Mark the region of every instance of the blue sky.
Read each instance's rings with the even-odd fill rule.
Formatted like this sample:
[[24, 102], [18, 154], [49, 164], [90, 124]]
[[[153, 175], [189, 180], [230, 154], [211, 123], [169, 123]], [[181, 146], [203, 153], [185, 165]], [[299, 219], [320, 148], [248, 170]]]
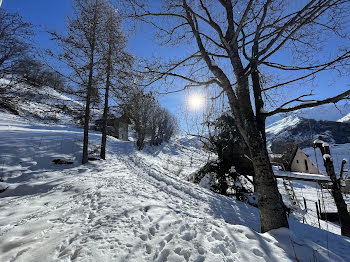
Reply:
[[[43, 49], [54, 47], [55, 43], [49, 40], [50, 36], [47, 34], [47, 30], [51, 30], [64, 31], [65, 27], [65, 21], [66, 17], [72, 14], [70, 0], [3, 0], [2, 8], [10, 12], [18, 12], [23, 18], [23, 20], [32, 23], [35, 27], [36, 35], [33, 39], [35, 45]], [[148, 32], [153, 29], [148, 26], [143, 26], [138, 28], [137, 32], [128, 34], [129, 38], [128, 49], [136, 56], [150, 56], [153, 54], [162, 54], [166, 56], [177, 51], [171, 50], [166, 50], [163, 48], [158, 47], [153, 44], [152, 35]], [[164, 95], [159, 98], [162, 105], [167, 108], [179, 118], [182, 127], [186, 128], [186, 122], [183, 116], [185, 109], [186, 100], [184, 93], [176, 93], [169, 95]]]
[[[48, 30], [54, 30], [63, 31], [65, 26], [65, 18], [71, 14], [70, 0], [3, 0], [2, 8], [11, 12], [17, 12], [23, 16], [24, 20], [30, 22], [36, 26], [37, 36], [33, 39], [36, 45], [43, 49], [55, 46], [49, 39], [49, 35], [45, 32]], [[143, 26], [134, 33], [129, 34], [129, 39], [128, 49], [137, 57], [149, 57], [154, 54], [159, 56], [169, 57], [173, 55], [180, 56], [183, 50], [179, 49], [171, 49], [155, 45], [152, 36], [154, 32], [150, 26]], [[297, 96], [299, 92], [307, 92], [314, 87], [318, 87], [318, 94], [316, 98], [326, 97], [334, 95], [350, 88], [348, 85], [350, 79], [349, 76], [342, 79], [338, 79], [336, 74], [331, 74], [325, 71], [313, 84], [307, 83], [298, 90], [292, 88], [286, 96], [291, 97]], [[162, 104], [180, 117], [183, 126], [184, 125], [185, 97], [185, 93], [177, 93], [172, 95], [162, 96], [160, 100]], [[281, 61], [288, 60], [290, 54], [286, 53], [279, 54]], [[176, 81], [174, 84], [174, 89], [180, 89], [184, 85], [180, 82]], [[190, 116], [194, 114], [189, 113]]]

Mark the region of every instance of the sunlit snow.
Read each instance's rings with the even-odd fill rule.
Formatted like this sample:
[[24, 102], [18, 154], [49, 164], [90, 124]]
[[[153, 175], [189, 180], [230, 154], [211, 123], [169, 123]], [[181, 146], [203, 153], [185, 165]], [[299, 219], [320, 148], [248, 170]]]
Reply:
[[[2, 186], [10, 188], [1, 194], [0, 223], [0, 261], [198, 261], [297, 261], [346, 261], [350, 261], [350, 243], [348, 238], [298, 222], [290, 215], [291, 229], [280, 229], [263, 234], [259, 233], [259, 214], [257, 209], [243, 203], [211, 192], [199, 186], [187, 182], [183, 179], [204, 164], [210, 155], [202, 149], [197, 140], [179, 136], [170, 143], [154, 148], [148, 147], [142, 152], [135, 150], [134, 142], [126, 142], [108, 137], [108, 159], [104, 161], [92, 161], [85, 165], [80, 165], [82, 130], [68, 126], [45, 125], [38, 123], [29, 123], [19, 117], [0, 113], [0, 155]], [[91, 151], [100, 143], [100, 133], [90, 132]], [[51, 162], [55, 157], [74, 161], [74, 165], [56, 165]], [[335, 232], [340, 229], [335, 225], [328, 227]], [[308, 185], [307, 193], [311, 192], [312, 185]]]

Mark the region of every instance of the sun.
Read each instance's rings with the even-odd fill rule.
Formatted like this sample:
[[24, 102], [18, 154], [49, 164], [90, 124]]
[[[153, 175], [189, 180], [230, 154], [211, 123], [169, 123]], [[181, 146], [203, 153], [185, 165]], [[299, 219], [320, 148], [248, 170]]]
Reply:
[[197, 110], [203, 107], [204, 103], [204, 97], [201, 95], [197, 93], [193, 94], [191, 94], [188, 98], [188, 104], [191, 110]]

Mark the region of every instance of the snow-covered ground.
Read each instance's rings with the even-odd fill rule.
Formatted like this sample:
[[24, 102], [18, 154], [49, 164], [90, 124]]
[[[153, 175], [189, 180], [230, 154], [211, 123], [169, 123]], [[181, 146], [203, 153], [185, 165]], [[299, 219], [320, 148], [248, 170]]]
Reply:
[[[1, 186], [9, 186], [8, 190], [0, 195], [0, 261], [197, 261], [350, 261], [350, 239], [297, 221], [291, 215], [290, 220], [291, 230], [281, 229], [262, 234], [259, 230], [259, 217], [257, 209], [240, 202], [216, 194], [182, 179], [201, 166], [210, 156], [197, 144], [195, 139], [181, 138], [157, 148], [147, 148], [142, 152], [136, 151], [133, 143], [108, 138], [108, 159], [104, 161], [92, 161], [85, 165], [80, 165], [82, 130], [67, 126], [51, 126], [39, 124], [28, 124], [22, 118], [0, 113], [0, 174], [4, 181]], [[91, 132], [90, 136], [92, 152], [100, 142], [100, 134]], [[74, 161], [73, 165], [56, 165], [51, 162], [55, 157]]]

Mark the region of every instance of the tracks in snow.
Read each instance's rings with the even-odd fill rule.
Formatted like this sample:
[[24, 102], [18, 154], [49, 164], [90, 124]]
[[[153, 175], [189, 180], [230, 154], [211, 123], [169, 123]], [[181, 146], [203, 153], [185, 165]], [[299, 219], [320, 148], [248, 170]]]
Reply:
[[[141, 261], [209, 261], [205, 258], [210, 256], [210, 261], [233, 261], [240, 258], [235, 238], [253, 241], [255, 236], [253, 231], [248, 235], [245, 230], [240, 232], [225, 228], [221, 222], [214, 222], [209, 205], [213, 197], [210, 193], [192, 185], [181, 182], [168, 175], [158, 166], [149, 166], [143, 158], [133, 154], [118, 155], [117, 159], [109, 160], [98, 165], [64, 171], [67, 178], [62, 184], [47, 193], [47, 198], [51, 198], [61, 194], [65, 197], [49, 203], [47, 213], [39, 213], [36, 219], [42, 219], [49, 217], [48, 226], [41, 234], [46, 236], [39, 241], [33, 249], [21, 249], [14, 258], [24, 256], [35, 248], [45, 248], [40, 243], [54, 242], [49, 261]], [[258, 248], [254, 248], [249, 253], [258, 258], [264, 258], [263, 252]], [[26, 220], [29, 226], [35, 219], [30, 217]], [[236, 237], [230, 236], [233, 231]]]

